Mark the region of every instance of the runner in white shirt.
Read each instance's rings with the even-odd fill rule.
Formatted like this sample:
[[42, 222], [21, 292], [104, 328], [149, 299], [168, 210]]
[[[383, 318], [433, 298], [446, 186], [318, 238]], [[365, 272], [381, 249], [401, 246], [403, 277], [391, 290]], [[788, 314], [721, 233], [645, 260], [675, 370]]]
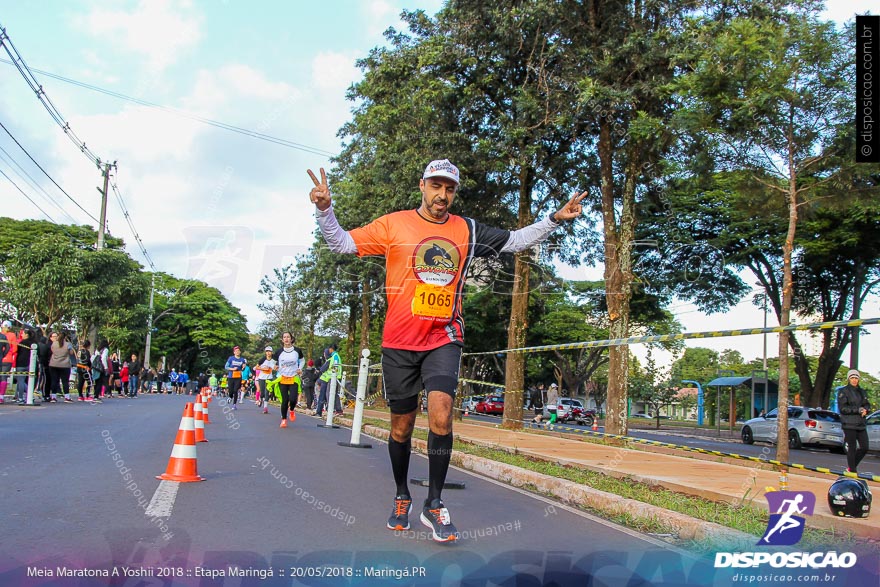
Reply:
[[281, 395], [281, 428], [286, 428], [288, 424], [288, 407], [290, 411], [290, 422], [295, 420], [294, 408], [297, 404], [300, 382], [301, 371], [304, 361], [295, 347], [293, 335], [289, 332], [284, 332], [282, 336], [283, 349], [275, 356], [278, 362], [278, 372], [281, 378], [279, 387]]
[[268, 407], [267, 382], [272, 376], [277, 367], [277, 362], [273, 357], [273, 349], [270, 345], [265, 348], [265, 358], [256, 366], [257, 375], [256, 379], [258, 400], [262, 405], [264, 414], [268, 414]]

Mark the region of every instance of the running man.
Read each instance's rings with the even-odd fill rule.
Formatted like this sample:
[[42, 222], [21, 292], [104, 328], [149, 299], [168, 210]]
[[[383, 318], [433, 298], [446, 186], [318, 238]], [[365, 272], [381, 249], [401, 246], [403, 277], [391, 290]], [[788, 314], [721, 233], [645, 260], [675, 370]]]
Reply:
[[280, 381], [279, 387], [281, 406], [281, 420], [280, 427], [285, 429], [288, 425], [288, 410], [290, 414], [289, 418], [292, 423], [296, 418], [294, 409], [297, 403], [301, 382], [300, 377], [304, 360], [299, 351], [295, 348], [293, 335], [289, 332], [283, 332], [282, 337], [282, 349], [277, 356]]
[[263, 409], [262, 414], [268, 414], [268, 398], [266, 382], [271, 378], [273, 373], [277, 367], [277, 362], [273, 357], [273, 350], [272, 346], [266, 346], [264, 350], [265, 352], [265, 357], [256, 368], [258, 375], [256, 379], [258, 400], [261, 404]]
[[429, 490], [420, 515], [421, 522], [431, 530], [434, 541], [445, 542], [457, 540], [458, 533], [441, 498], [453, 446], [452, 426], [453, 400], [458, 380], [463, 341], [462, 297], [466, 273], [473, 258], [524, 250], [541, 242], [564, 221], [579, 217], [586, 192], [574, 196], [560, 209], [539, 222], [515, 231], [508, 231], [483, 225], [471, 219], [449, 213], [460, 185], [458, 168], [446, 159], [433, 161], [428, 165], [419, 183], [422, 199], [419, 209], [401, 211], [382, 216], [365, 226], [348, 232], [340, 227], [333, 212], [331, 195], [324, 170], [320, 182], [312, 171], [307, 171], [315, 184], [309, 195], [317, 210], [317, 222], [331, 251], [361, 256], [378, 255], [386, 257], [387, 311], [383, 339], [382, 363], [384, 391], [391, 413], [391, 432], [388, 447], [396, 488], [393, 509], [386, 527], [393, 530], [408, 530], [412, 500], [407, 483], [412, 433], [418, 408], [418, 393], [424, 389], [428, 396], [428, 418]]
[[224, 368], [227, 372], [228, 394], [232, 401], [233, 405], [232, 409], [237, 410], [238, 397], [242, 379], [242, 371], [247, 362], [241, 355], [241, 350], [239, 346], [234, 346], [233, 351], [233, 355], [228, 358]]
[[[802, 508], [797, 507], [804, 499], [803, 495], [798, 493], [795, 498], [782, 501], [776, 514], [782, 514], [774, 528], [767, 532], [763, 539], [766, 543], [770, 543], [770, 537], [778, 530], [780, 534], [787, 530], [798, 527], [802, 524], [792, 516], [805, 512], [808, 509], [806, 505]], [[783, 511], [787, 506], [787, 511]]]

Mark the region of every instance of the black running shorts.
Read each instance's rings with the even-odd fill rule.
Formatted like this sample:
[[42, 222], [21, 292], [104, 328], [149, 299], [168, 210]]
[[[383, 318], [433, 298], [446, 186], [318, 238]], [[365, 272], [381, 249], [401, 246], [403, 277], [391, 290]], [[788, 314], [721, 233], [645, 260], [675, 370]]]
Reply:
[[382, 368], [384, 393], [387, 400], [392, 401], [407, 399], [418, 395], [422, 390], [431, 391], [440, 391], [448, 394], [454, 398], [458, 382], [462, 346], [451, 343], [429, 351], [412, 351], [382, 348]]

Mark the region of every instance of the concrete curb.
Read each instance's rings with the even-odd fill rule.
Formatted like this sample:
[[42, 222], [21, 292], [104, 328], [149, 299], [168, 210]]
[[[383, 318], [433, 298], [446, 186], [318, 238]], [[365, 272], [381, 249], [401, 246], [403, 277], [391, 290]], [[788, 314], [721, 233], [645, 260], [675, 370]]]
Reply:
[[[628, 516], [638, 519], [659, 523], [673, 530], [681, 539], [716, 543], [728, 548], [752, 548], [758, 537], [719, 525], [641, 502], [598, 490], [566, 480], [461, 452], [452, 454], [452, 464], [475, 473], [518, 488], [523, 488], [553, 497], [569, 505], [589, 508], [610, 516]], [[363, 433], [386, 441], [390, 434], [387, 430], [370, 425], [364, 425]], [[427, 453], [427, 442], [420, 439], [412, 438], [413, 449], [423, 454]], [[352, 422], [348, 419], [337, 418], [337, 422], [350, 427]]]

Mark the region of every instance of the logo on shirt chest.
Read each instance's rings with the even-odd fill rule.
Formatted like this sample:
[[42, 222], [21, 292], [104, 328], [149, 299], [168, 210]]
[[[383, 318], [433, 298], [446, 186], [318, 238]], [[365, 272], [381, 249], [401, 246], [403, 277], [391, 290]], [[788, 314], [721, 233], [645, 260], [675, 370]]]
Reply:
[[421, 283], [444, 286], [453, 282], [458, 273], [460, 266], [460, 255], [458, 250], [452, 242], [444, 238], [436, 237], [431, 237], [418, 244], [413, 255], [413, 271]]

